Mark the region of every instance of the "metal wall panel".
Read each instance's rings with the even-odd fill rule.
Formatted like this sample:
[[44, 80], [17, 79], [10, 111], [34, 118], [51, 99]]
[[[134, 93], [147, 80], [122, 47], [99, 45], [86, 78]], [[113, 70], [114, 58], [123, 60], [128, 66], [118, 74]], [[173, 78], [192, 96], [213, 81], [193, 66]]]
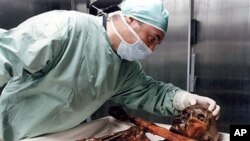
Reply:
[[34, 4], [33, 0], [0, 0], [0, 28], [10, 29], [16, 26], [23, 21], [28, 18], [34, 15]]
[[[170, 14], [169, 18], [168, 29], [165, 38], [161, 44], [155, 50], [150, 57], [145, 60], [141, 61], [143, 69], [147, 74], [151, 76], [156, 80], [162, 81], [167, 83], [171, 83], [185, 90], [187, 85], [187, 66], [188, 50], [189, 36], [188, 38], [189, 30], [190, 8], [190, 4], [189, 0], [165, 0], [165, 5]], [[132, 114], [145, 118], [152, 121], [170, 124], [172, 121], [172, 117], [161, 117], [140, 111], [137, 111]]]
[[52, 0], [54, 1], [48, 0], [0, 0], [0, 28], [9, 29], [15, 27], [22, 22], [30, 17], [47, 11], [54, 10], [63, 9], [68, 10], [72, 9], [72, 3], [74, 3], [74, 1], [72, 0]]
[[221, 106], [221, 117], [218, 123], [221, 131], [229, 132], [229, 128], [230, 124], [250, 124], [250, 48], [250, 0], [194, 0], [194, 9], [193, 18], [197, 19], [200, 22], [198, 28], [198, 43], [193, 47], [197, 56], [196, 59], [196, 76], [197, 74], [196, 89], [197, 93], [214, 98]]
[[164, 2], [170, 14], [169, 21], [168, 32], [167, 30], [166, 36], [162, 43], [156, 49], [153, 53], [148, 59], [141, 61], [144, 69], [146, 73], [154, 78], [154, 79], [172, 83], [177, 86], [183, 89], [186, 89], [187, 78], [187, 74], [188, 40], [188, 32], [190, 15], [190, 11], [189, 0], [169, 0]]

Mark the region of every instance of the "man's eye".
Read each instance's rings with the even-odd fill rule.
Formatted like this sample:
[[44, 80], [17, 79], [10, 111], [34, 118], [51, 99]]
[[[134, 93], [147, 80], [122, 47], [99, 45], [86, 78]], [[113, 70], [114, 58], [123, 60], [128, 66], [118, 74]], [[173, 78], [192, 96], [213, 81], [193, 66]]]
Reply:
[[152, 36], [152, 34], [149, 38], [150, 43], [153, 44], [158, 44], [159, 42], [157, 37], [156, 36]]

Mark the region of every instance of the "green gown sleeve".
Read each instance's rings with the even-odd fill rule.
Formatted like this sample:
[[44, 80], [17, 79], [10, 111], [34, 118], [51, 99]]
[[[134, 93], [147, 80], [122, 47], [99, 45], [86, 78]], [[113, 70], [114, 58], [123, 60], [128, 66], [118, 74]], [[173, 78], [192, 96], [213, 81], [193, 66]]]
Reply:
[[47, 72], [46, 68], [50, 68], [56, 61], [56, 60], [52, 58], [57, 58], [63, 50], [63, 46], [62, 37], [68, 31], [67, 23], [63, 21], [61, 17], [51, 17], [49, 21], [47, 15], [43, 15], [27, 20], [15, 28], [8, 30], [1, 29], [0, 32], [0, 87], [6, 83], [14, 76], [20, 76], [28, 74], [40, 75]]
[[[8, 83], [7, 82], [11, 77], [11, 68], [12, 68], [9, 61], [4, 55], [4, 54], [1, 50], [2, 50], [1, 47], [2, 48], [0, 44], [0, 78], [1, 82], [0, 80], [0, 86], [1, 88], [4, 84]], [[2, 29], [0, 27], [0, 41], [2, 37], [7, 31], [8, 30]], [[1, 41], [0, 43], [1, 45]]]
[[138, 109], [146, 111], [154, 114], [166, 116], [171, 115], [175, 115], [179, 113], [179, 111], [173, 107], [173, 100], [175, 95], [177, 91], [181, 90], [181, 89], [169, 83], [168, 84], [160, 81], [156, 81], [149, 76], [145, 74], [145, 73], [142, 69], [142, 67], [139, 62], [133, 62], [123, 61], [123, 62], [120, 73], [117, 86], [118, 89], [116, 94], [112, 99], [115, 103], [124, 105], [129, 108], [132, 109]]

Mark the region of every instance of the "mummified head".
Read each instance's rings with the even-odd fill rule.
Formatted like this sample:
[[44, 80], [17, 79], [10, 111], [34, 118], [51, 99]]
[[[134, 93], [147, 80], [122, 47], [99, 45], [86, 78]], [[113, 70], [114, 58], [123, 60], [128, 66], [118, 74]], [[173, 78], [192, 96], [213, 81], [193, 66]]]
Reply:
[[192, 105], [194, 106], [190, 106], [184, 109], [179, 116], [175, 118], [170, 129], [170, 131], [174, 132], [175, 133], [180, 134], [187, 137], [201, 141], [217, 141], [218, 139], [218, 132], [217, 128], [216, 121], [211, 112], [206, 109], [202, 107], [197, 105]]

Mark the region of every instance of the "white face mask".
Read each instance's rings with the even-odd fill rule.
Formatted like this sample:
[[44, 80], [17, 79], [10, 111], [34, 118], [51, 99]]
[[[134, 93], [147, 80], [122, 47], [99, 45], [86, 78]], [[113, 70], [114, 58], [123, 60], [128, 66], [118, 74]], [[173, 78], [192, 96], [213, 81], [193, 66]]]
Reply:
[[136, 42], [132, 44], [127, 43], [121, 36], [118, 32], [114, 25], [114, 24], [111, 18], [111, 24], [114, 30], [117, 35], [121, 40], [121, 44], [120, 42], [119, 46], [117, 50], [117, 53], [121, 58], [129, 61], [133, 61], [143, 59], [149, 56], [152, 52], [149, 48], [140, 38], [137, 34], [127, 23], [122, 15], [120, 15], [123, 21], [127, 26], [128, 28], [137, 38]]

